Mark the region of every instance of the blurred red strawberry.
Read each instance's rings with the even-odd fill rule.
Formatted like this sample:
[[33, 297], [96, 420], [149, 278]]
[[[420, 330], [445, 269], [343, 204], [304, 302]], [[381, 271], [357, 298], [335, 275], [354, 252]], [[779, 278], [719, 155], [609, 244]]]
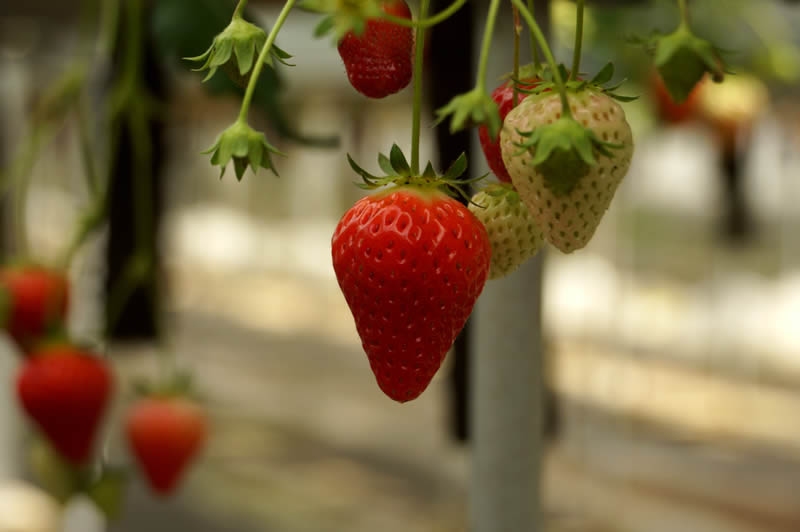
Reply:
[[35, 422], [57, 451], [70, 462], [78, 465], [86, 463], [90, 457], [96, 433], [112, 391], [113, 377], [103, 360], [80, 348], [67, 344], [55, 344], [33, 351], [22, 367], [17, 379], [17, 394], [24, 410]]
[[34, 265], [8, 267], [0, 270], [0, 290], [4, 293], [7, 306], [7, 313], [5, 317], [5, 328], [8, 333], [24, 351], [30, 350], [35, 344], [49, 333], [60, 328], [63, 324], [67, 311], [69, 296], [69, 286], [65, 275], [61, 272]]
[[151, 486], [156, 493], [166, 495], [173, 491], [177, 485], [183, 472], [203, 446], [207, 436], [207, 425], [205, 413], [197, 404], [188, 398], [180, 396], [151, 396], [139, 400], [131, 407], [127, 415], [126, 428], [129, 445]]

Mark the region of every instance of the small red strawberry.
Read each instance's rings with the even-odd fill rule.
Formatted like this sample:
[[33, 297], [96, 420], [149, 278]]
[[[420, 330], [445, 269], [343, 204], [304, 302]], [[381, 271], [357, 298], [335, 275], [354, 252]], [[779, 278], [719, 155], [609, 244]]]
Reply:
[[[568, 97], [573, 119], [562, 116], [562, 104], [557, 94], [548, 93], [529, 98], [508, 114], [501, 135], [501, 145], [503, 158], [515, 188], [536, 222], [543, 230], [548, 241], [563, 252], [568, 253], [584, 247], [592, 237], [630, 165], [633, 152], [633, 141], [631, 131], [622, 108], [611, 96], [593, 87], [569, 92]], [[519, 152], [526, 139], [520, 132], [533, 132], [528, 138], [536, 138], [540, 130], [556, 136], [557, 141], [573, 139], [575, 135], [589, 135], [595, 140], [580, 151], [562, 152], [558, 143], [549, 139], [547, 144], [552, 150], [551, 156], [539, 163], [530, 149]], [[589, 165], [582, 160], [583, 155], [595, 159], [595, 164]], [[570, 132], [558, 138], [564, 130]]]
[[[338, 44], [338, 50], [346, 69], [348, 77], [353, 87], [364, 95], [373, 98], [382, 98], [399, 91], [408, 85], [412, 76], [412, 59], [414, 44], [412, 28], [401, 26], [385, 20], [377, 19], [370, 19], [366, 22], [364, 34], [358, 35], [348, 32]], [[411, 11], [404, 0], [390, 0], [381, 4], [384, 13], [411, 20]]]
[[[478, 128], [480, 144], [490, 169], [501, 182], [511, 183], [511, 179], [503, 162], [500, 146], [500, 138], [499, 133], [495, 139], [490, 138], [488, 129], [484, 124]], [[508, 80], [499, 86], [492, 92], [491, 97], [497, 104], [501, 122], [505, 120], [506, 116], [514, 107], [513, 101], [514, 85], [513, 80]], [[525, 78], [519, 86], [523, 89], [534, 89], [539, 82], [538, 78]], [[524, 92], [518, 92], [518, 105], [529, 95]]]
[[63, 273], [36, 266], [25, 266], [21, 267], [8, 267], [0, 271], [0, 290], [4, 291], [8, 306], [5, 327], [8, 333], [23, 350], [29, 350], [35, 343], [52, 330], [62, 325], [67, 311], [69, 295], [69, 284]]
[[17, 393], [24, 410], [33, 419], [55, 448], [65, 459], [74, 464], [84, 464], [91, 455], [94, 439], [113, 387], [113, 377], [103, 360], [73, 345], [51, 345], [33, 352], [23, 365], [17, 379]]
[[[379, 386], [389, 397], [400, 402], [412, 400], [425, 390], [444, 359], [456, 336], [463, 327], [487, 279], [491, 256], [491, 248], [485, 228], [467, 208], [437, 188], [443, 178], [437, 178], [430, 167], [423, 176], [409, 176], [407, 165], [396, 145], [392, 153], [392, 164], [401, 176], [387, 177], [401, 184], [360, 200], [341, 218], [332, 239], [333, 266], [341, 289], [353, 315], [362, 343]], [[460, 159], [445, 176], [460, 174], [466, 166], [465, 160]], [[350, 162], [363, 176], [368, 174]], [[388, 172], [388, 158], [383, 166]], [[461, 171], [451, 171], [458, 165]]]
[[200, 406], [188, 398], [180, 396], [160, 396], [156, 395], [140, 399], [130, 407], [126, 419], [126, 431], [129, 444], [152, 489], [160, 495], [167, 495], [175, 489], [184, 471], [204, 445], [207, 435], [207, 425], [206, 414]]

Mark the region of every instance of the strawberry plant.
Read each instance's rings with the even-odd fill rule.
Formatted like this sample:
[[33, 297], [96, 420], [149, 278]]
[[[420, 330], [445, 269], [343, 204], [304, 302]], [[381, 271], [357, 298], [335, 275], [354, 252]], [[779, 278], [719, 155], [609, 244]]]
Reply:
[[[490, 93], [487, 67], [501, 0], [489, 0], [474, 86], [436, 110], [436, 125], [447, 121], [450, 133], [476, 126], [486, 162], [501, 184], [492, 183], [471, 195], [465, 187], [475, 181], [463, 178], [468, 166], [466, 155], [442, 162], [443, 173], [420, 161], [425, 33], [464, 7], [466, 0], [457, 0], [437, 14], [429, 15], [429, 0], [410, 6], [403, 0], [302, 0], [298, 7], [321, 15], [313, 36], [329, 38], [342, 60], [343, 72], [355, 91], [368, 98], [387, 98], [412, 84], [411, 137], [409, 157], [395, 144], [377, 159], [382, 175], [374, 175], [346, 155], [361, 188], [375, 193], [357, 201], [341, 217], [331, 237], [332, 266], [379, 389], [394, 401], [408, 402], [426, 391], [488, 281], [508, 276], [548, 244], [568, 254], [588, 245], [630, 166], [635, 142], [622, 105], [633, 98], [618, 94], [611, 62], [594, 74], [581, 73], [584, 1], [577, 0], [574, 54], [569, 65], [558, 64], [531, 11], [532, 1], [510, 0], [514, 17], [514, 46], [509, 75]], [[149, 181], [153, 153], [146, 134], [147, 124], [163, 107], [145, 87], [141, 53], [145, 37], [143, 0], [111, 1], [96, 43], [84, 34], [86, 48], [111, 49], [120, 30], [119, 68], [106, 103], [109, 125], [105, 135], [91, 134], [87, 100], [91, 61], [78, 58], [44, 96], [35, 114], [34, 132], [13, 171], [25, 177], [41, 141], [71, 113], [77, 114], [90, 202], [60, 260], [48, 267], [8, 267], [0, 272], [0, 302], [6, 331], [27, 355], [17, 380], [19, 404], [48, 442], [34, 460], [45, 482], [63, 499], [84, 491], [112, 514], [118, 506], [127, 476], [97, 453], [100, 425], [115, 384], [110, 362], [86, 350], [65, 328], [70, 289], [64, 273], [88, 238], [103, 226], [108, 214], [110, 172], [97, 152], [114, 154], [120, 137], [132, 137], [136, 251], [121, 272], [122, 283], [110, 289], [107, 329], [119, 318], [119, 307], [136, 286], [155, 276]], [[246, 18], [247, 0], [239, 0], [235, 7], [211, 3], [225, 21], [201, 46], [191, 40], [191, 25], [159, 21], [162, 40], [186, 57], [185, 67], [204, 72], [204, 84], [226, 83], [242, 96], [238, 113], [205, 153], [222, 178], [230, 164], [238, 181], [265, 168], [277, 175], [276, 158], [286, 156], [249, 119], [252, 105], [278, 85], [277, 69], [295, 58], [275, 43], [297, 0], [286, 0], [271, 29]], [[127, 410], [123, 423], [132, 461], [158, 496], [172, 494], [210, 436], [208, 417], [167, 355], [161, 381], [145, 387]], [[671, 104], [690, 103], [700, 80], [719, 81], [726, 70], [717, 48], [691, 31], [686, 0], [678, 0], [680, 23], [673, 32], [643, 41], [653, 56], [652, 68]], [[520, 66], [520, 42], [524, 22], [528, 26], [532, 63]], [[200, 8], [190, 1], [163, 2], [171, 10]], [[18, 227], [21, 254], [26, 255], [24, 228]], [[275, 129], [296, 140], [284, 122]], [[108, 139], [108, 145], [93, 147], [91, 138]], [[273, 101], [270, 118], [282, 122]], [[114, 16], [117, 8], [124, 10], [124, 24]]]

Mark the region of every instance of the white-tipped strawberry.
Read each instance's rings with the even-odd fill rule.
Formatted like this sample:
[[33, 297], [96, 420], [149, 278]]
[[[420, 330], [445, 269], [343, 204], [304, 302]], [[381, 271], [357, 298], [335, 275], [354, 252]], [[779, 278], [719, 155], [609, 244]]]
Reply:
[[515, 187], [548, 241], [563, 252], [568, 253], [584, 247], [590, 240], [609, 205], [619, 184], [628, 171], [633, 153], [633, 141], [631, 131], [621, 106], [598, 86], [584, 84], [581, 88], [567, 92], [572, 118], [563, 116], [560, 95], [550, 92], [528, 98], [507, 115], [501, 135], [501, 149], [504, 163]]
[[489, 279], [498, 279], [506, 276], [513, 272], [522, 264], [537, 253], [545, 243], [541, 230], [531, 216], [527, 208], [522, 202], [519, 195], [509, 184], [496, 184], [478, 192], [473, 196], [469, 208], [486, 228], [492, 250]]

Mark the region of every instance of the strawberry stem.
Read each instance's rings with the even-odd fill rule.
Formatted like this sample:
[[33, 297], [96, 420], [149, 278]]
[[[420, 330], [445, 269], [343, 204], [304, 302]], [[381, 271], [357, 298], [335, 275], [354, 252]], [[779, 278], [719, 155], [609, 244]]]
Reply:
[[281, 28], [293, 6], [296, 0], [287, 0], [269, 34], [267, 40], [258, 57], [252, 71], [250, 80], [247, 87], [238, 118], [239, 121], [246, 122], [249, 109], [255, 89], [266, 58]]
[[687, 7], [686, 0], [678, 0], [678, 6], [680, 13], [681, 21], [681, 25], [688, 28], [689, 23], [688, 20], [688, 11]]
[[519, 79], [519, 70], [520, 36], [522, 28], [517, 7], [512, 5], [513, 18], [514, 22], [514, 38], [513, 79], [514, 77], [513, 86], [513, 93], [512, 102], [513, 108], [517, 106], [519, 99], [519, 88], [517, 82]]
[[439, 24], [451, 16], [461, 8], [465, 4], [467, 0], [455, 0], [450, 6], [430, 18], [424, 19], [420, 16], [420, 19], [415, 21], [399, 17], [386, 13], [382, 13], [381, 18], [405, 27], [420, 28], [427, 28]]
[[577, 12], [576, 17], [575, 43], [573, 55], [572, 69], [570, 75], [570, 80], [576, 80], [580, 67], [583, 29], [584, 23], [584, 0], [577, 0], [577, 4], [576, 8]]
[[[538, 74], [540, 72], [541, 68], [539, 53], [536, 43], [535, 37], [532, 31], [529, 36], [530, 41], [530, 45], [532, 60], [535, 70]], [[534, 0], [527, 0], [527, 5], [529, 10], [531, 14], [535, 14], [535, 9]]]
[[239, 0], [232, 17], [234, 19], [243, 17], [242, 16], [243, 12], [246, 7], [247, 3], [247, 0]]
[[537, 23], [530, 12], [520, 0], [511, 0], [512, 3], [519, 8], [520, 13], [528, 24], [532, 32], [535, 36], [539, 44], [552, 71], [552, 74], [558, 90], [562, 105], [562, 113], [564, 117], [572, 118], [572, 115], [567, 98], [566, 86], [547, 42]]
[[489, 53], [497, 12], [500, 4], [499, 0], [491, 0], [485, 29], [482, 43], [477, 84], [478, 87], [485, 87], [486, 83], [487, 70]]
[[[419, 165], [419, 155], [420, 133], [422, 90], [422, 74], [424, 58], [423, 54], [424, 50], [425, 28], [419, 25], [416, 34], [416, 43], [413, 79], [414, 83], [412, 126], [411, 161], [411, 174], [416, 177], [420, 172]], [[426, 16], [429, 4], [429, 0], [420, 0], [420, 9], [418, 17], [422, 19]]]

